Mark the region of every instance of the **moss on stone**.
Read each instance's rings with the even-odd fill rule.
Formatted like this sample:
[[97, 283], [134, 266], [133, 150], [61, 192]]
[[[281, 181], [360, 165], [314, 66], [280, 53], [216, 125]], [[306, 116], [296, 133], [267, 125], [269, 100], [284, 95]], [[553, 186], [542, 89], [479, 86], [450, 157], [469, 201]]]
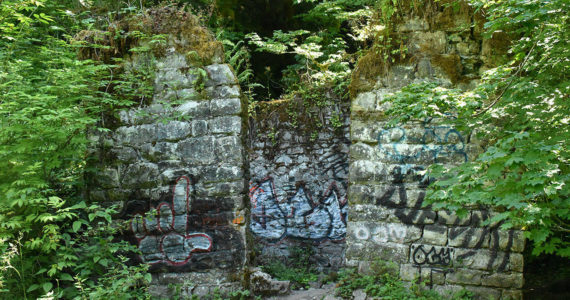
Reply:
[[86, 46], [79, 49], [79, 58], [90, 59], [111, 63], [113, 58], [122, 58], [130, 54], [130, 50], [143, 44], [157, 35], [164, 35], [166, 39], [166, 44], [157, 43], [148, 45], [155, 56], [163, 56], [167, 48], [173, 48], [176, 52], [184, 54], [188, 62], [194, 66], [200, 66], [222, 62], [224, 56], [223, 45], [217, 41], [211, 32], [206, 28], [201, 26], [197, 17], [182, 9], [174, 7], [158, 7], [147, 10], [140, 14], [128, 16], [111, 23], [106, 30], [85, 30], [78, 33], [74, 38]]
[[431, 58], [431, 64], [435, 67], [440, 69], [451, 81], [454, 84], [458, 83], [461, 79], [462, 72], [462, 68], [461, 59], [459, 55], [455, 54], [441, 54], [439, 55], [433, 55]]

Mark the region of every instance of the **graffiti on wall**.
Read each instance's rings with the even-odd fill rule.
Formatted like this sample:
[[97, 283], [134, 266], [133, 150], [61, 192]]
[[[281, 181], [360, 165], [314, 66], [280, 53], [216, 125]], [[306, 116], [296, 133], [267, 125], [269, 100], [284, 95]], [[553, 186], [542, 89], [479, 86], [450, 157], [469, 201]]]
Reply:
[[[439, 162], [446, 160], [457, 162], [463, 162], [467, 161], [465, 141], [462, 135], [456, 129], [446, 126], [432, 126], [420, 129], [414, 128], [408, 129], [397, 127], [381, 130], [378, 135], [379, 146], [382, 152], [393, 160], [397, 161], [401, 164], [390, 169], [391, 183], [381, 196], [376, 199], [376, 204], [395, 208], [404, 207], [413, 209], [397, 209], [394, 214], [404, 223], [422, 223], [427, 219], [435, 217], [435, 213], [430, 210], [421, 210], [425, 194], [425, 188], [432, 182], [430, 177], [421, 173], [426, 169], [422, 164]], [[419, 192], [414, 199], [409, 198], [406, 187], [416, 183]], [[393, 196], [397, 193], [397, 197]]]
[[[394, 213], [400, 221], [406, 224], [418, 223], [421, 224], [426, 220], [435, 216], [435, 212], [429, 210], [421, 209], [425, 196], [425, 191], [431, 180], [428, 176], [421, 174], [425, 167], [414, 165], [398, 165], [390, 170], [391, 183], [380, 197], [376, 198], [376, 204], [393, 208], [398, 208], [407, 207], [412, 209], [396, 209]], [[420, 190], [415, 199], [409, 197], [405, 185], [416, 184]], [[397, 193], [397, 197], [393, 196]]]
[[341, 193], [346, 191], [348, 184], [348, 172], [349, 168], [348, 163], [348, 158], [346, 154], [338, 150], [325, 155], [320, 158], [318, 164], [318, 168], [321, 170], [322, 174], [327, 174], [331, 178], [336, 182], [341, 184], [336, 187], [341, 189]]
[[411, 245], [411, 255], [410, 259], [412, 260], [413, 264], [421, 266], [426, 265], [442, 265], [447, 266], [451, 265], [454, 249], [447, 247], [442, 247], [427, 245]]
[[362, 240], [367, 240], [371, 239], [375, 242], [379, 244], [387, 242], [395, 242], [404, 243], [407, 233], [407, 227], [403, 226], [400, 224], [380, 224], [373, 226], [370, 223], [369, 226], [355, 225], [355, 228], [353, 229], [354, 235], [357, 239]]
[[[423, 128], [423, 132], [415, 132], [399, 127], [395, 127], [381, 130], [378, 135], [379, 149], [389, 157], [403, 164], [423, 162], [439, 162], [443, 159], [450, 158], [456, 161], [462, 160], [467, 162], [467, 155], [465, 151], [465, 142], [460, 132], [453, 128], [446, 126], [434, 126]], [[419, 148], [413, 148], [412, 146], [419, 146]]]
[[162, 202], [155, 208], [143, 214], [136, 214], [131, 222], [131, 228], [138, 242], [139, 248], [141, 251], [143, 261], [151, 264], [163, 263], [176, 266], [186, 264], [192, 255], [192, 253], [199, 252], [207, 252], [211, 251], [213, 244], [212, 238], [207, 234], [203, 233], [191, 232], [188, 225], [188, 215], [191, 208], [191, 204], [189, 198], [189, 191], [190, 181], [188, 177], [182, 176], [176, 180], [173, 190], [172, 203]]
[[[504, 250], [506, 250], [504, 254], [500, 255], [501, 250], [498, 242], [500, 238], [498, 228], [501, 224], [497, 224], [491, 228], [483, 228], [483, 232], [481, 234], [477, 234], [478, 238], [472, 250], [469, 250], [464, 253], [457, 255], [457, 259], [462, 260], [474, 259], [479, 254], [477, 250], [483, 247], [483, 244], [487, 241], [492, 240], [489, 249], [489, 255], [486, 255], [484, 259], [486, 259], [485, 264], [485, 269], [495, 269], [500, 272], [505, 271], [509, 263], [511, 256], [511, 247], [513, 247], [514, 239], [514, 231], [508, 231], [506, 239], [507, 241]], [[476, 234], [472, 232], [468, 232], [468, 234], [459, 247], [467, 247], [469, 243], [469, 238]], [[482, 221], [489, 218], [484, 211]], [[454, 238], [452, 231], [450, 237], [450, 238]], [[473, 222], [480, 222], [477, 220], [473, 220]]]
[[250, 183], [249, 195], [251, 203], [251, 231], [256, 235], [270, 241], [277, 241], [287, 237], [303, 239], [320, 240], [342, 240], [346, 234], [346, 198], [343, 202], [339, 198], [339, 193], [334, 182], [324, 195], [323, 199], [317, 203], [313, 202], [303, 186], [298, 187], [294, 196], [284, 201], [278, 201], [272, 179], [266, 179], [259, 183]]

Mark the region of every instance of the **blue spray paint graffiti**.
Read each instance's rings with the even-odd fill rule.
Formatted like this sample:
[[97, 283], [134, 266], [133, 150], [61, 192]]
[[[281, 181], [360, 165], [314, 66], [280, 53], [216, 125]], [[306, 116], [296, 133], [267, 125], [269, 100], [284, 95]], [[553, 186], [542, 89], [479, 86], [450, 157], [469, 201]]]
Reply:
[[[446, 126], [432, 126], [423, 129], [423, 133], [419, 132], [411, 132], [401, 127], [397, 127], [381, 130], [378, 135], [379, 148], [392, 159], [397, 161], [402, 164], [424, 162], [440, 162], [446, 158], [456, 161], [461, 160], [466, 161], [468, 160], [465, 147], [465, 142], [460, 132], [453, 128]], [[413, 147], [414, 145], [419, 146], [419, 149]]]
[[317, 240], [342, 240], [346, 233], [346, 200], [341, 202], [338, 197], [338, 190], [333, 182], [320, 203], [313, 204], [303, 185], [297, 189], [296, 194], [287, 201], [278, 201], [276, 195], [272, 179], [267, 179], [259, 183], [250, 183], [250, 190], [249, 195], [252, 206], [251, 213], [251, 223], [250, 227], [253, 233], [269, 241], [277, 241], [287, 237]]

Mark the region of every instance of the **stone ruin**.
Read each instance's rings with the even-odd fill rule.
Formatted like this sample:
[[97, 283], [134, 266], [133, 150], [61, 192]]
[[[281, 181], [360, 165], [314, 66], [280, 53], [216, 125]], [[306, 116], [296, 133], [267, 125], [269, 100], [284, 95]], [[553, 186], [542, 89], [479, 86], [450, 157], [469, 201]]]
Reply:
[[[210, 64], [196, 66], [172, 46], [157, 60], [153, 100], [146, 105], [121, 111], [113, 128], [108, 132], [93, 135], [97, 172], [88, 191], [91, 201], [122, 204], [121, 218], [130, 220], [131, 230], [124, 238], [137, 245], [143, 254], [137, 260], [149, 264], [153, 277], [151, 292], [167, 296], [170, 284], [178, 284], [186, 294], [208, 295], [216, 288], [234, 290], [248, 284], [249, 276], [260, 272], [252, 266], [289, 255], [293, 247], [311, 247], [315, 267], [325, 271], [351, 265], [365, 273], [373, 260], [382, 259], [398, 263], [401, 278], [410, 281], [418, 279], [439, 292], [452, 292], [463, 288], [485, 297], [522, 299], [524, 238], [521, 231], [499, 229], [498, 224], [482, 225], [494, 212], [474, 208], [466, 218], [458, 218], [453, 212], [433, 210], [422, 205], [429, 179], [421, 172], [433, 162], [458, 164], [475, 158], [482, 150], [481, 141], [452, 127], [426, 122], [387, 127], [385, 97], [412, 82], [435, 80], [449, 86], [469, 87], [492, 62], [492, 41], [482, 39], [477, 18], [470, 9], [463, 6], [450, 23], [446, 23], [448, 10], [441, 11], [434, 24], [416, 18], [405, 20], [396, 30], [406, 38], [413, 59], [393, 66], [390, 71], [375, 78], [366, 78], [371, 84], [369, 88], [357, 91], [350, 104], [337, 103], [321, 113], [325, 124], [316, 137], [298, 133], [298, 125], [283, 120], [285, 102], [268, 102], [265, 111], [250, 119], [233, 70], [218, 57]], [[259, 274], [251, 277], [277, 292], [286, 292], [288, 288]], [[333, 113], [341, 116], [341, 128], [333, 128], [329, 122]], [[197, 74], [206, 74], [202, 81]]]

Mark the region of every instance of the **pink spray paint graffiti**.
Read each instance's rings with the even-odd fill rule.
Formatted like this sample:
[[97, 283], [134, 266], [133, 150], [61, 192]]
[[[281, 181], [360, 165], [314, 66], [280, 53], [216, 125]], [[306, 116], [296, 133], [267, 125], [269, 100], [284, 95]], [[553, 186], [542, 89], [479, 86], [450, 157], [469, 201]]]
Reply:
[[175, 266], [186, 264], [194, 252], [207, 252], [211, 251], [213, 244], [212, 239], [208, 234], [202, 233], [190, 232], [188, 226], [188, 215], [190, 211], [189, 189], [190, 181], [188, 177], [182, 176], [176, 180], [173, 190], [173, 199], [171, 204], [165, 202], [161, 203], [157, 206], [156, 210], [152, 209], [143, 215], [137, 213], [131, 222], [131, 228], [138, 241], [141, 252], [143, 261], [151, 264], [164, 263]]

